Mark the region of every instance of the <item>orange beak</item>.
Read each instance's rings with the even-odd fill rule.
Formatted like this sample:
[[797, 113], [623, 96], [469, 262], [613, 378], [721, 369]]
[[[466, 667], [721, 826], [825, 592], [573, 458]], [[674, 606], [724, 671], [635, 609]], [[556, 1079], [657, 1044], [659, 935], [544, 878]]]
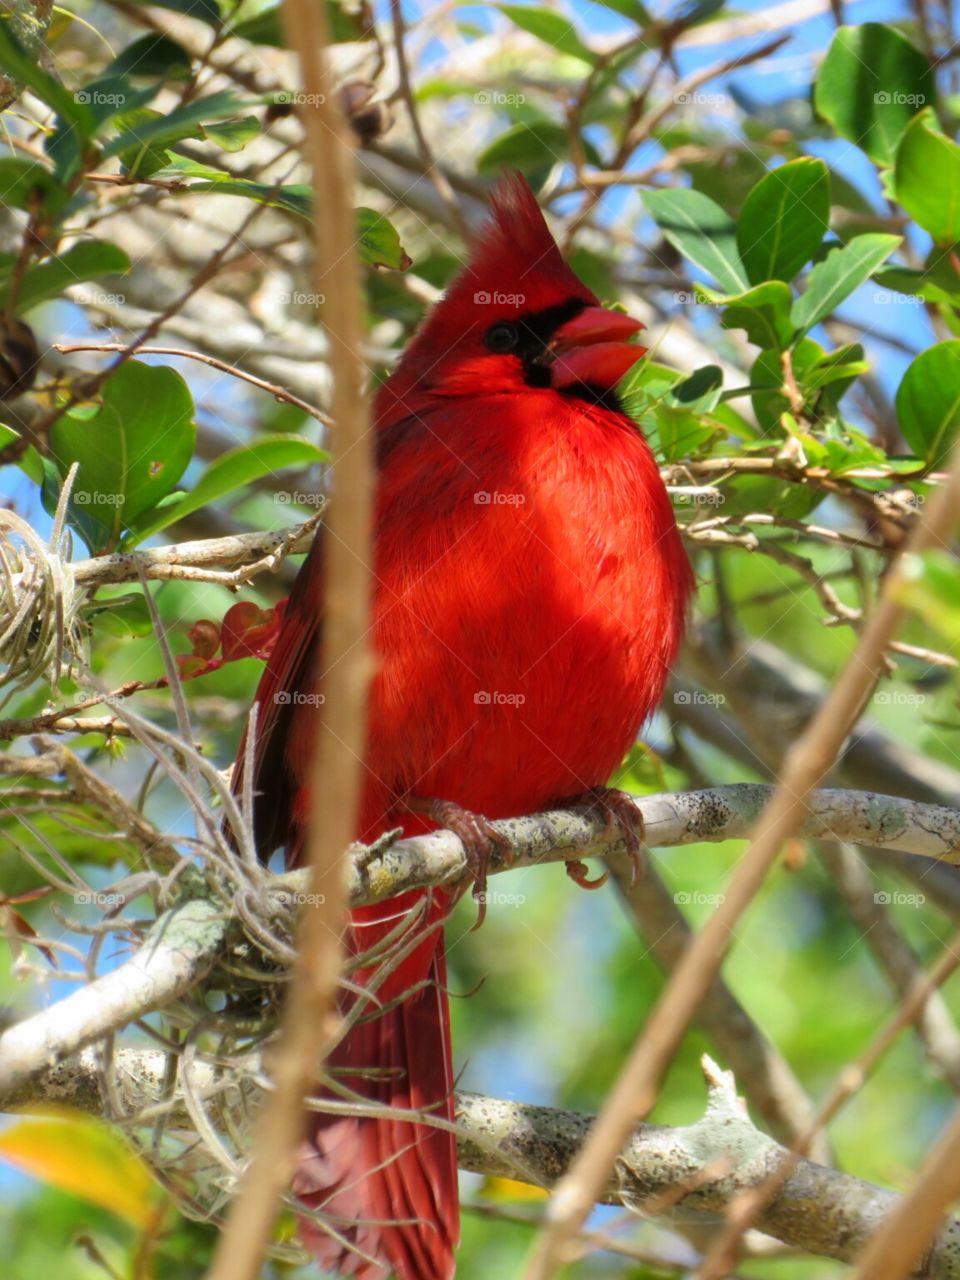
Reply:
[[556, 354], [551, 366], [551, 385], [560, 390], [581, 383], [605, 389], [612, 389], [645, 352], [646, 348], [625, 341], [646, 327], [630, 316], [597, 307], [587, 307], [555, 332], [551, 348]]

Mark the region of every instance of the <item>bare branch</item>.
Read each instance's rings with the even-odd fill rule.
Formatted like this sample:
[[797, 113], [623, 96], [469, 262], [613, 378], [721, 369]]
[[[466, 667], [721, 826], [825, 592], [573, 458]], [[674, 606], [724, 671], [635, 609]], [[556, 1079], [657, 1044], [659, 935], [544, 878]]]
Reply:
[[[238, 903], [211, 908], [201, 897], [199, 906], [178, 908], [178, 937], [190, 933], [189, 946], [159, 948], [152, 939], [158, 929], [163, 943], [168, 937], [159, 921], [151, 937], [129, 962], [100, 979], [117, 998], [100, 1008], [89, 987], [16, 1024], [0, 1038], [0, 1097], [26, 1075], [33, 1075], [178, 996], [202, 980], [222, 952], [231, 916], [247, 919]], [[800, 835], [891, 847], [960, 864], [960, 810], [861, 792], [826, 790], [811, 793]], [[343, 891], [353, 907], [381, 901], [410, 889], [468, 884], [472, 874], [463, 845], [453, 832], [439, 831], [394, 843], [371, 859], [369, 850], [357, 845], [344, 871]], [[762, 785], [740, 785], [636, 798], [651, 845], [666, 847], [747, 837], [773, 788]], [[513, 853], [509, 867], [499, 851], [491, 856], [490, 874], [522, 867], [624, 852], [622, 837], [606, 828], [604, 817], [588, 811], [563, 810], [498, 822], [494, 826], [509, 839]], [[268, 898], [276, 909], [291, 908], [299, 901], [316, 902], [333, 893], [333, 874], [322, 880], [323, 893], [313, 894], [307, 870], [299, 870], [271, 878]], [[0, 755], [0, 774], [50, 778], [60, 772], [59, 747], [54, 743], [49, 755], [35, 759]], [[241, 878], [240, 897], [246, 895], [249, 885]], [[8, 1061], [7, 1044], [15, 1046]], [[313, 906], [307, 916], [320, 914]]]
[[[332, 416], [337, 424], [333, 468], [337, 489], [349, 500], [333, 503], [322, 553], [325, 579], [319, 676], [323, 682], [325, 701], [310, 762], [309, 787], [316, 801], [308, 822], [305, 854], [316, 907], [301, 916], [296, 960], [273, 1065], [276, 1091], [259, 1115], [252, 1161], [232, 1205], [209, 1272], [210, 1280], [252, 1280], [258, 1274], [280, 1198], [290, 1178], [295, 1150], [304, 1124], [303, 1100], [310, 1090], [332, 1029], [340, 969], [345, 897], [342, 871], [346, 848], [355, 833], [362, 781], [367, 689], [372, 670], [369, 633], [373, 523], [373, 451], [364, 389], [363, 324], [352, 192], [353, 172], [347, 129], [337, 99], [328, 50], [330, 35], [326, 9], [307, 0], [284, 0], [282, 12], [290, 47], [296, 49], [307, 106], [301, 114], [306, 136], [304, 152], [311, 173], [314, 196], [313, 276], [325, 326], [330, 341], [333, 378]], [[321, 812], [320, 795], [336, 795], [337, 803]], [[322, 680], [334, 668], [336, 680]]]
[[[704, 1117], [689, 1127], [640, 1126], [628, 1140], [618, 1160], [617, 1171], [600, 1193], [602, 1203], [626, 1206], [646, 1217], [658, 1202], [682, 1213], [722, 1213], [739, 1196], [754, 1187], [787, 1152], [753, 1126], [738, 1100], [732, 1077], [704, 1058], [709, 1103]], [[587, 1135], [594, 1118], [574, 1111], [547, 1108], [460, 1091], [455, 1097], [459, 1163], [466, 1171], [550, 1186], [567, 1170]], [[802, 1159], [758, 1223], [763, 1231], [783, 1242], [820, 1256], [851, 1262], [877, 1223], [904, 1203], [892, 1192], [845, 1173]], [[168, 1055], [160, 1050], [122, 1049], [114, 1057], [114, 1080], [127, 1113], [138, 1117], [160, 1106], [170, 1123], [190, 1124], [181, 1088], [168, 1097]], [[97, 1115], [103, 1112], [96, 1055], [90, 1049], [51, 1071], [11, 1101], [18, 1106], [41, 1101], [66, 1105]], [[944, 1227], [925, 1274], [929, 1280], [960, 1279], [960, 1222], [949, 1220]], [[236, 1095], [236, 1086], [210, 1063], [194, 1060], [188, 1066], [191, 1090], [198, 1098]], [[251, 1074], [261, 1075], [256, 1062], [250, 1062]], [[589, 1241], [601, 1248], [604, 1242], [594, 1235]]]

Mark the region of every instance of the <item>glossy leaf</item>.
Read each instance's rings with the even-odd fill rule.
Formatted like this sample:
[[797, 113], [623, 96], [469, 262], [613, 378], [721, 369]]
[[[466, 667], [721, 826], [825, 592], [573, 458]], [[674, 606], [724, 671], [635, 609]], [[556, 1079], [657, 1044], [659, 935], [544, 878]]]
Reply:
[[401, 245], [399, 234], [387, 218], [373, 210], [360, 207], [356, 211], [359, 228], [359, 246], [361, 258], [367, 265], [405, 271], [411, 264], [411, 260]]
[[[319, 447], [299, 436], [270, 436], [249, 446], [241, 446], [224, 454], [209, 466], [187, 493], [175, 496], [158, 511], [152, 512], [127, 540], [128, 546], [137, 543], [188, 515], [266, 475], [296, 467], [303, 468], [324, 460], [327, 456]], [[297, 505], [288, 494], [286, 505], [292, 515]]]
[[111, 376], [104, 389], [99, 407], [81, 406], [65, 414], [51, 429], [51, 448], [62, 477], [74, 461], [80, 463], [71, 498], [71, 515], [86, 537], [93, 537], [97, 549], [116, 541], [122, 528], [130, 526], [141, 513], [153, 507], [174, 488], [192, 457], [195, 436], [192, 395], [182, 377], [172, 369], [128, 361]]
[[232, 91], [222, 91], [204, 98], [198, 99], [167, 113], [153, 113], [150, 117], [126, 128], [116, 137], [110, 140], [103, 149], [104, 158], [134, 153], [147, 146], [156, 148], [196, 134], [199, 126], [205, 122], [234, 115], [245, 105]]
[[941, 465], [960, 429], [960, 340], [950, 340], [935, 345], [920, 353], [907, 368], [897, 392], [896, 405], [901, 432], [915, 454], [931, 465]]
[[535, 36], [561, 53], [591, 64], [596, 61], [596, 56], [582, 41], [566, 17], [562, 14], [546, 7], [505, 4], [496, 6], [519, 28]]
[[666, 238], [687, 258], [712, 276], [728, 294], [737, 294], [747, 291], [749, 284], [737, 247], [735, 225], [723, 209], [701, 193], [686, 187], [661, 191], [647, 191], [643, 193], [644, 202]]
[[828, 316], [867, 279], [891, 255], [901, 242], [902, 237], [881, 233], [871, 233], [855, 237], [845, 245], [831, 249], [827, 256], [810, 271], [804, 293], [794, 303], [791, 313], [792, 322], [799, 331], [805, 332]]
[[106, 70], [105, 75], [122, 76], [158, 76], [167, 79], [182, 79], [190, 74], [192, 63], [191, 54], [178, 42], [166, 34], [152, 33], [141, 37], [123, 49]]
[[960, 146], [941, 132], [932, 113], [925, 111], [913, 120], [902, 137], [896, 155], [894, 186], [897, 201], [916, 222], [930, 234], [936, 244], [946, 247], [960, 241]]
[[[17, 299], [16, 313], [20, 314], [44, 302], [61, 295], [68, 286], [108, 275], [123, 273], [130, 269], [130, 261], [126, 253], [116, 245], [103, 241], [88, 240], [78, 243], [60, 254], [32, 267], [23, 279]], [[0, 285], [0, 305], [5, 305], [9, 291], [9, 281], [3, 281]]]
[[741, 260], [751, 282], [755, 285], [774, 280], [790, 281], [805, 264], [813, 258], [821, 244], [828, 225], [830, 201], [829, 173], [824, 162], [818, 159], [801, 158], [783, 165], [767, 174], [748, 194], [737, 221], [737, 244]]
[[241, 150], [255, 137], [260, 133], [260, 121], [256, 116], [248, 115], [211, 123], [205, 123], [199, 126], [201, 136], [212, 142], [225, 152], [236, 152]]
[[924, 55], [894, 27], [870, 21], [860, 26], [844, 26], [837, 31], [819, 71], [814, 93], [814, 104], [819, 115], [831, 123], [839, 135], [860, 147], [878, 164], [891, 164], [898, 142], [914, 115], [924, 107], [935, 104], [935, 86], [930, 67]]
[[749, 341], [762, 348], [784, 349], [790, 344], [794, 331], [790, 316], [792, 294], [789, 285], [779, 280], [771, 280], [756, 286], [740, 294], [726, 295], [698, 286], [697, 294], [709, 303], [724, 306], [721, 322], [723, 329], [744, 329]]

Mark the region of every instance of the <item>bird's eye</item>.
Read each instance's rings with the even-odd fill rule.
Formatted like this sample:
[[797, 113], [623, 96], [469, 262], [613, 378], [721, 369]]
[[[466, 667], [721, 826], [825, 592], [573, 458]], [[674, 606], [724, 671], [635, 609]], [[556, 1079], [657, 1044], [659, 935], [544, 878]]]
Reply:
[[494, 353], [502, 354], [510, 352], [516, 347], [519, 337], [518, 329], [515, 325], [508, 323], [497, 323], [490, 327], [486, 333], [484, 339], [485, 345]]

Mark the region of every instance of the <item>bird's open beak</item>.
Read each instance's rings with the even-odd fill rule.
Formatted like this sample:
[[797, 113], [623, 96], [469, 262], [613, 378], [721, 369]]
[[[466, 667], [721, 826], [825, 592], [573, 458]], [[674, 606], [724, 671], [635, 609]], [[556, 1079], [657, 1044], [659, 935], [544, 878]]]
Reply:
[[588, 306], [575, 317], [558, 328], [551, 343], [551, 352], [555, 354], [551, 366], [551, 385], [559, 390], [580, 383], [611, 390], [645, 352], [646, 348], [625, 341], [646, 327], [642, 323], [622, 313]]

